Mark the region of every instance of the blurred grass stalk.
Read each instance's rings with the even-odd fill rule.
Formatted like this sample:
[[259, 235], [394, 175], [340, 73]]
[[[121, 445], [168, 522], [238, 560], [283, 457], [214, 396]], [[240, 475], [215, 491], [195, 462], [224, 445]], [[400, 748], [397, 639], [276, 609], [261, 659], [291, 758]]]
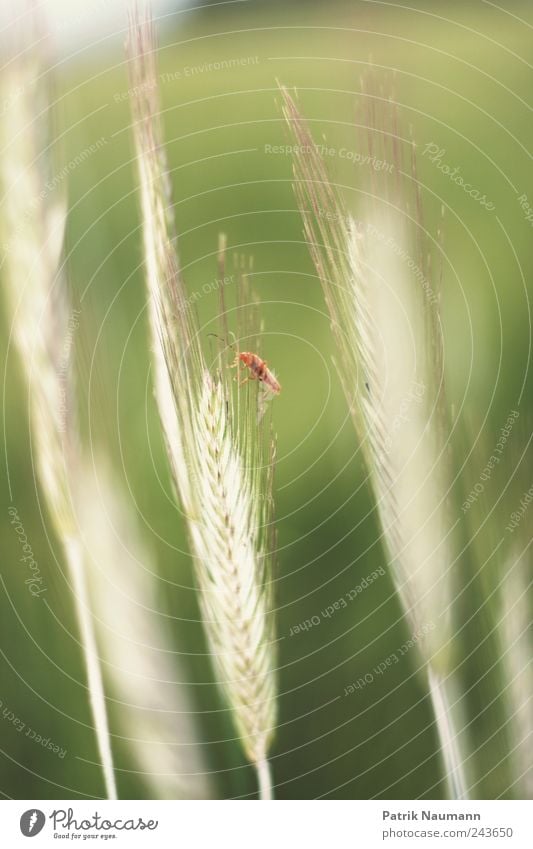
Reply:
[[66, 211], [64, 199], [56, 201], [44, 187], [51, 163], [47, 127], [51, 112], [39, 66], [32, 53], [11, 62], [0, 77], [0, 102], [10, 105], [7, 119], [0, 126], [0, 171], [2, 187], [1, 229], [5, 247], [2, 269], [13, 333], [27, 375], [39, 478], [69, 568], [87, 674], [90, 701], [108, 798], [117, 798], [98, 642], [107, 670], [106, 679], [119, 704], [118, 720], [123, 734], [155, 798], [208, 798], [213, 795], [185, 685], [175, 681], [180, 669], [167, 631], [159, 624], [155, 591], [156, 571], [143, 544], [129, 503], [100, 453], [90, 467], [84, 457], [77, 427], [75, 386], [72, 375], [75, 320], [69, 306], [66, 277], [60, 266]]
[[137, 526], [130, 503], [104, 457], [96, 454], [93, 468], [87, 466], [84, 472], [84, 484], [78, 507], [78, 518], [84, 534], [89, 588], [97, 618], [98, 640], [103, 656], [105, 679], [118, 704], [117, 712], [122, 736], [127, 742], [148, 788], [156, 799], [213, 799], [213, 792], [186, 683], [178, 679], [185, 675], [178, 652], [174, 648], [155, 592], [158, 581], [156, 567]]
[[[452, 672], [450, 611], [453, 595], [451, 576], [455, 557], [447, 505], [450, 482], [437, 303], [424, 232], [409, 145], [399, 138], [395, 111], [385, 96], [367, 95], [368, 155], [388, 167], [370, 168], [372, 176], [360, 194], [357, 221], [350, 215], [328, 176], [321, 155], [293, 98], [282, 88], [284, 114], [297, 145], [294, 160], [295, 187], [309, 249], [323, 287], [339, 355], [338, 370], [363, 451], [375, 497], [395, 585], [424, 664], [451, 798], [468, 798], [464, 764], [467, 757], [465, 728], [458, 730], [460, 704]], [[407, 163], [402, 148], [409, 148]]]
[[9, 60], [0, 74], [0, 102], [9, 106], [0, 123], [0, 180], [2, 187], [0, 222], [4, 247], [2, 269], [12, 333], [29, 386], [30, 419], [37, 471], [44, 497], [67, 561], [81, 637], [81, 644], [86, 670], [90, 704], [108, 799], [117, 797], [103, 684], [90, 607], [83, 557], [83, 546], [77, 528], [73, 504], [80, 482], [81, 463], [74, 390], [70, 365], [72, 341], [72, 318], [65, 278], [59, 267], [63, 241], [66, 213], [65, 199], [56, 200], [45, 187], [52, 167], [49, 134], [50, 106], [41, 66], [32, 47], [28, 45]]
[[153, 350], [155, 391], [175, 488], [184, 511], [201, 594], [201, 609], [217, 678], [228, 703], [246, 756], [255, 765], [262, 800], [273, 797], [268, 752], [274, 729], [276, 703], [275, 658], [269, 589], [271, 548], [267, 537], [271, 520], [271, 477], [266, 473], [258, 419], [247, 418], [243, 429], [223, 375], [212, 376], [207, 368], [198, 338], [198, 331], [179, 268], [169, 180], [161, 132], [155, 36], [149, 12], [134, 10], [131, 15], [128, 51], [132, 97], [133, 125], [139, 184], [149, 316]]
[[532, 589], [531, 550], [531, 540], [527, 539], [527, 533], [519, 533], [522, 545], [513, 545], [511, 556], [507, 559], [501, 585], [501, 614], [499, 622], [499, 632], [503, 664], [505, 689], [512, 747], [511, 752], [519, 798], [533, 799], [533, 714], [532, 699], [533, 695], [532, 626], [530, 598]]

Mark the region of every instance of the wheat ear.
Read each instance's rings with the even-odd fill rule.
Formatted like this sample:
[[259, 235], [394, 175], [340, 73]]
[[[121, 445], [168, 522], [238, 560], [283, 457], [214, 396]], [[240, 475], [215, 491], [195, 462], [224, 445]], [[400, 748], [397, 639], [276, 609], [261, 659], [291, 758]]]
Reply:
[[270, 552], [263, 529], [270, 525], [265, 506], [271, 503], [264, 475], [258, 472], [264, 461], [262, 442], [248, 419], [242, 431], [223, 376], [209, 372], [198, 339], [198, 332], [181, 275], [175, 245], [169, 185], [159, 118], [158, 86], [155, 37], [149, 14], [136, 12], [131, 17], [128, 51], [132, 92], [133, 123], [143, 228], [145, 269], [150, 326], [153, 347], [155, 392], [175, 487], [185, 515], [200, 589], [204, 623], [218, 680], [228, 702], [245, 753], [256, 768], [262, 798], [271, 798], [272, 789], [267, 758], [275, 721], [275, 667], [269, 594]]
[[[447, 502], [449, 488], [442, 373], [436, 295], [428, 282], [431, 274], [420, 238], [412, 239], [412, 230], [421, 230], [418, 195], [409, 207], [403, 195], [409, 188], [402, 160], [395, 112], [379, 97], [369, 119], [370, 145], [375, 158], [394, 163], [394, 177], [372, 179], [357, 206], [357, 220], [347, 209], [329, 180], [323, 161], [293, 98], [282, 88], [285, 117], [297, 142], [294, 160], [295, 189], [304, 222], [305, 235], [324, 292], [339, 353], [339, 371], [367, 464], [395, 584], [425, 664], [450, 794], [454, 799], [467, 797], [463, 764], [464, 734], [457, 731], [455, 715], [459, 707], [450, 671], [450, 606], [453, 593], [451, 579], [454, 552]], [[425, 270], [416, 277], [413, 268]]]
[[46, 188], [49, 151], [45, 125], [49, 119], [49, 106], [39, 63], [30, 50], [11, 61], [0, 76], [0, 101], [10, 107], [0, 123], [0, 178], [4, 192], [0, 216], [5, 251], [2, 269], [13, 336], [29, 384], [30, 418], [37, 469], [43, 495], [67, 561], [80, 632], [93, 720], [108, 798], [117, 798], [104, 692], [87, 591], [82, 549], [72, 506], [79, 484], [80, 455], [75, 410], [74, 390], [70, 365], [71, 334], [71, 314], [64, 275], [58, 271], [62, 247], [66, 210], [64, 202], [52, 199]]

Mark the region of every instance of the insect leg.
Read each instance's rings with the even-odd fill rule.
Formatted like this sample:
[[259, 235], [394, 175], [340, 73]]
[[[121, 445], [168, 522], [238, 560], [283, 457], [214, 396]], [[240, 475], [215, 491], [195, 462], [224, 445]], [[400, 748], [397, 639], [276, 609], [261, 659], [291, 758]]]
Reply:
[[239, 386], [241, 386], [248, 382], [248, 381], [252, 381], [257, 379], [255, 375], [252, 373], [248, 375], [247, 375], [239, 382]]

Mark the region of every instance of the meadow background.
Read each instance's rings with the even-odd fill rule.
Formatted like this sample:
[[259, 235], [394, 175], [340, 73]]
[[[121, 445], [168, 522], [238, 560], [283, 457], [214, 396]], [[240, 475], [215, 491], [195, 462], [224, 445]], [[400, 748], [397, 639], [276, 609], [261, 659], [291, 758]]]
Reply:
[[[217, 243], [220, 230], [228, 235], [227, 304], [234, 303], [233, 257], [253, 255], [253, 282], [261, 297], [265, 328], [259, 353], [274, 367], [284, 390], [273, 406], [278, 445], [275, 494], [279, 544], [276, 586], [280, 689], [279, 722], [272, 757], [276, 798], [442, 798], [444, 789], [431, 710], [414, 650], [352, 696], [343, 689], [397, 652], [409, 635], [387, 572], [330, 617], [321, 613], [386, 562], [373, 503], [333, 359], [333, 345], [321, 289], [305, 245], [291, 182], [291, 156], [271, 149], [291, 143], [281, 115], [277, 80], [294, 89], [316, 137], [333, 149], [365, 153], [360, 107], [360, 75], [371, 66], [394, 70], [394, 98], [399, 102], [402, 131], [416, 140], [426, 226], [432, 235], [443, 229], [442, 293], [448, 397], [453, 421], [449, 455], [455, 477], [452, 507], [465, 548], [458, 564], [456, 655], [473, 739], [472, 796], [490, 798], [515, 796], [495, 628], [499, 614], [496, 587], [510, 549], [504, 525], [532, 480], [529, 445], [532, 400], [530, 375], [532, 231], [519, 197], [533, 198], [531, 161], [532, 11], [525, 4], [451, 3], [259, 3], [238, 2], [167, 13], [159, 25], [161, 94], [183, 273], [203, 326], [218, 313]], [[73, 332], [86, 443], [105, 448], [130, 494], [158, 566], [159, 615], [170, 625], [194, 703], [206, 754], [221, 797], [254, 797], [256, 787], [214, 682], [202, 629], [183, 523], [172, 500], [164, 448], [150, 382], [150, 359], [123, 36], [118, 34], [58, 58], [54, 73], [56, 192], [68, 188], [70, 208], [65, 259], [80, 327]], [[25, 386], [4, 319], [1, 339], [3, 363], [1, 706], [67, 752], [61, 758], [39, 745], [2, 715], [1, 792], [13, 798], [82, 798], [103, 795], [75, 622], [64, 565], [34, 478]], [[141, 799], [148, 791], [121, 736], [120, 705], [109, 701], [120, 796]], [[6, 510], [15, 505], [45, 580], [46, 593], [36, 600], [28, 593], [18, 543]], [[520, 412], [501, 463], [465, 517], [460, 506], [484, 469], [511, 411]], [[355, 204], [368, 167], [336, 154], [326, 157], [330, 174]], [[440, 161], [455, 169], [495, 206], [491, 211], [468, 195], [423, 153], [430, 143], [444, 151]], [[292, 627], [318, 615], [320, 624], [291, 636]]]

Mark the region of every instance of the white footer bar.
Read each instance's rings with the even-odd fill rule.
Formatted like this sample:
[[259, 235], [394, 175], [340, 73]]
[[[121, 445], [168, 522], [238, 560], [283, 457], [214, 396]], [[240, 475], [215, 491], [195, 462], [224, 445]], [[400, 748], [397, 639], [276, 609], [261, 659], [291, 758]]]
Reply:
[[428, 801], [281, 801], [277, 802], [237, 801], [43, 801], [27, 800], [0, 802], [1, 845], [6, 847], [31, 846], [36, 848], [69, 844], [126, 847], [186, 847], [190, 849], [329, 849], [371, 849], [375, 847], [455, 847], [501, 847], [505, 849], [531, 849], [533, 845], [533, 802], [491, 801], [456, 802]]

